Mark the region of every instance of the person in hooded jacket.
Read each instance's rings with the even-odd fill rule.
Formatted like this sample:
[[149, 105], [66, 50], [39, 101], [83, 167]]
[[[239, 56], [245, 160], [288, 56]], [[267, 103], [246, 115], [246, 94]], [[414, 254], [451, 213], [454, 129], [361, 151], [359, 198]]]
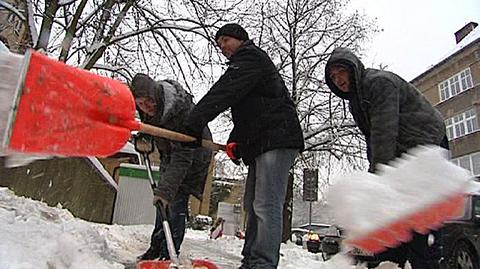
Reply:
[[204, 127], [220, 113], [231, 107], [233, 127], [228, 140], [227, 155], [237, 164], [240, 158], [248, 165], [248, 175], [246, 181], [244, 199], [244, 208], [247, 214], [247, 223], [241, 268], [277, 268], [282, 232], [282, 214], [288, 182], [288, 173], [297, 155], [304, 148], [303, 135], [294, 104], [286, 86], [278, 71], [268, 55], [250, 40], [246, 31], [239, 24], [231, 23], [223, 26], [216, 32], [215, 39], [223, 54], [229, 61], [227, 70], [198, 103], [185, 121], [185, 128], [188, 134], [198, 137]]
[[[333, 93], [349, 102], [349, 109], [358, 127], [365, 137], [367, 148], [367, 157], [370, 164], [369, 171], [374, 173], [378, 164], [386, 164], [415, 146], [431, 144], [441, 146], [448, 149], [448, 144], [443, 117], [416, 88], [415, 86], [393, 73], [386, 71], [369, 68], [365, 68], [359, 58], [346, 48], [337, 48], [332, 53], [325, 67], [325, 81]], [[436, 268], [437, 265], [429, 264], [426, 251], [427, 245], [427, 236], [416, 233], [410, 242], [380, 254], [378, 258], [395, 262], [403, 266], [408, 258], [413, 269], [428, 268]]]
[[[181, 143], [160, 138], [154, 137], [155, 143], [160, 154], [160, 179], [154, 192], [154, 204], [160, 201], [167, 210], [169, 223], [171, 227], [175, 248], [178, 254], [185, 232], [185, 223], [188, 210], [188, 199], [190, 194], [201, 200], [212, 155], [211, 150], [201, 147], [194, 149], [185, 146]], [[194, 106], [191, 95], [186, 92], [178, 82], [171, 80], [155, 81], [147, 75], [138, 73], [134, 76], [130, 88], [134, 96], [137, 108], [142, 122], [179, 132], [183, 131], [183, 122]], [[152, 233], [150, 247], [145, 253], [137, 258], [138, 260], [169, 259], [168, 251], [162, 225], [163, 220], [162, 215], [157, 208], [155, 227]], [[209, 128], [205, 127], [201, 132], [203, 139], [212, 140]]]

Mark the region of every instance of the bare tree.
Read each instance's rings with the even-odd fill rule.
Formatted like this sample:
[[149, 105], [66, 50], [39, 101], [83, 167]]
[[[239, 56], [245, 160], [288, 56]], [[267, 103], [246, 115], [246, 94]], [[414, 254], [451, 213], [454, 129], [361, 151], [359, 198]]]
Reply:
[[212, 74], [221, 59], [215, 51], [211, 36], [226, 15], [234, 11], [244, 0], [226, 2], [220, 1], [194, 0], [186, 1], [110, 0], [26, 0], [26, 8], [8, 8], [12, 12], [16, 12], [24, 22], [30, 34], [29, 39], [30, 47], [40, 50], [67, 63], [123, 79], [128, 81], [137, 72], [143, 72], [155, 76], [169, 77], [180, 80], [193, 92], [195, 81], [207, 81], [201, 85], [203, 91], [208, 82], [212, 82]]
[[186, 1], [161, 1], [135, 0], [26, 0], [26, 9], [18, 10], [13, 7], [8, 9], [20, 16], [30, 28], [32, 47], [41, 50], [61, 60], [84, 68], [108, 71], [111, 75], [130, 79], [134, 73], [140, 71], [154, 75], [168, 76], [182, 80], [191, 90], [193, 82], [205, 91], [214, 79], [213, 73], [219, 70], [218, 64], [224, 61], [215, 50], [211, 36], [220, 24], [226, 21], [236, 21], [247, 27], [253, 36], [257, 36], [259, 46], [267, 50], [272, 56], [289, 87], [299, 113], [304, 130], [307, 147], [302, 159], [305, 166], [318, 166], [318, 154], [327, 152], [338, 159], [361, 156], [357, 145], [352, 145], [352, 138], [359, 133], [352, 128], [353, 122], [347, 115], [345, 105], [332, 95], [323, 83], [323, 69], [327, 58], [334, 47], [341, 46], [349, 47], [358, 52], [362, 44], [376, 29], [370, 20], [357, 13], [345, 14], [345, 0], [299, 0], [251, 1], [247, 0], [229, 1], [192, 0]]
[[[306, 149], [296, 165], [294, 178], [301, 178], [302, 167], [321, 167], [321, 184], [327, 186], [334, 167], [340, 163], [355, 167], [362, 166], [364, 144], [348, 113], [344, 102], [337, 98], [327, 89], [323, 80], [325, 62], [334, 48], [340, 46], [348, 47], [361, 54], [361, 46], [377, 29], [373, 21], [357, 12], [347, 13], [348, 2], [341, 0], [237, 0], [233, 1], [207, 0], [162, 1], [134, 0], [26, 0], [27, 8], [20, 10], [13, 7], [8, 9], [18, 13], [30, 30], [31, 46], [68, 63], [123, 79], [128, 81], [136, 72], [143, 72], [155, 76], [169, 77], [182, 81], [191, 92], [198, 95], [208, 89], [221, 69], [220, 63], [224, 60], [216, 50], [212, 34], [223, 22], [236, 22], [245, 26], [258, 45], [269, 53], [283, 76], [296, 104], [306, 140]], [[289, 205], [284, 208], [290, 209], [293, 193], [289, 193]], [[222, 128], [221, 132], [228, 132], [229, 128]], [[296, 190], [300, 190], [298, 182], [295, 182]]]
[[319, 153], [326, 152], [339, 159], [352, 157], [354, 159], [361, 157], [359, 145], [352, 145], [352, 138], [358, 134], [353, 121], [346, 112], [345, 104], [340, 100], [334, 97], [323, 81], [325, 64], [332, 50], [337, 47], [348, 47], [355, 51], [360, 53], [361, 46], [376, 29], [372, 21], [358, 13], [346, 14], [346, 6], [345, 1], [339, 0], [290, 0], [284, 1], [270, 2], [262, 6], [262, 21], [258, 26], [261, 30], [259, 43], [261, 47], [267, 48], [276, 61], [291, 92], [292, 97], [298, 108], [299, 115], [305, 135], [306, 147], [303, 162], [307, 165], [319, 165], [313, 160], [313, 156]]

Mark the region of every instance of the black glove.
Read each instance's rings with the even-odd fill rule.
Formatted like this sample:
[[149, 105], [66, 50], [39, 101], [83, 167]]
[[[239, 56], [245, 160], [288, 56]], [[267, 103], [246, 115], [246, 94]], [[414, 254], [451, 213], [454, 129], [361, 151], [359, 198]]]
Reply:
[[241, 162], [240, 161], [241, 157], [239, 144], [235, 142], [231, 142], [226, 145], [226, 150], [227, 156], [231, 159], [234, 164], [239, 165], [240, 165]]

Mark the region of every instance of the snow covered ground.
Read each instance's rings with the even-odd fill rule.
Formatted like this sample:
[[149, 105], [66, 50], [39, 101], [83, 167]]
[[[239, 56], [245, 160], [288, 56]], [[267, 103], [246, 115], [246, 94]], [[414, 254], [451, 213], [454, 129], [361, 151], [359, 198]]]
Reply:
[[[99, 224], [89, 222], [73, 217], [69, 211], [58, 207], [50, 207], [41, 202], [18, 196], [6, 188], [0, 188], [0, 269], [52, 269], [69, 268], [73, 269], [96, 268], [100, 269], [113, 268], [117, 269], [126, 268], [132, 268], [135, 257], [143, 252], [148, 246], [152, 225], [142, 225], [128, 226]], [[221, 268], [230, 269], [239, 267], [241, 257], [240, 253], [243, 241], [233, 238], [222, 238], [218, 240], [209, 240], [206, 231], [198, 231], [188, 230], [181, 254], [184, 258], [207, 259], [213, 261]], [[347, 259], [338, 255], [328, 261], [322, 261], [320, 254], [313, 254], [292, 243], [282, 245], [281, 253], [280, 268], [284, 269], [303, 268], [334, 269], [352, 269], [357, 267], [349, 265]], [[384, 264], [379, 267], [383, 269], [398, 268], [390, 264]]]

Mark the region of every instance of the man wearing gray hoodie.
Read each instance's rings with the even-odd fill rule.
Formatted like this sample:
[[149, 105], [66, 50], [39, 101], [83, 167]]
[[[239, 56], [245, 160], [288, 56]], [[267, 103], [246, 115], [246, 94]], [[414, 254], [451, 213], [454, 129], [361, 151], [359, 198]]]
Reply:
[[[387, 71], [365, 68], [360, 59], [347, 48], [337, 48], [332, 52], [325, 69], [325, 81], [332, 92], [341, 98], [349, 101], [349, 109], [357, 125], [365, 137], [367, 148], [367, 157], [370, 164], [369, 171], [375, 173], [377, 163], [386, 164], [410, 149], [418, 145], [434, 144], [448, 149], [448, 141], [445, 134], [445, 127], [443, 117], [414, 86], [397, 75]], [[415, 234], [411, 242], [402, 245], [396, 248], [388, 250], [378, 255], [380, 259], [396, 262], [402, 266], [408, 258], [414, 269], [436, 268], [435, 261], [429, 264], [428, 260], [433, 260], [426, 256], [427, 242], [427, 235]]]
[[[186, 216], [188, 212], [188, 199], [190, 194], [201, 200], [212, 155], [212, 151], [201, 147], [193, 149], [185, 146], [181, 143], [155, 137], [155, 143], [160, 154], [160, 179], [154, 192], [154, 204], [158, 201], [167, 208], [173, 239], [177, 254], [184, 237]], [[156, 81], [144, 74], [138, 74], [133, 78], [130, 88], [135, 98], [137, 109], [143, 122], [178, 132], [183, 132], [183, 122], [194, 106], [191, 95], [186, 92], [178, 82], [171, 80]], [[142, 255], [137, 258], [140, 260], [169, 259], [162, 223], [163, 221], [162, 214], [157, 210], [155, 225], [151, 238], [150, 248]], [[212, 140], [209, 128], [205, 127], [202, 134], [203, 139]]]

